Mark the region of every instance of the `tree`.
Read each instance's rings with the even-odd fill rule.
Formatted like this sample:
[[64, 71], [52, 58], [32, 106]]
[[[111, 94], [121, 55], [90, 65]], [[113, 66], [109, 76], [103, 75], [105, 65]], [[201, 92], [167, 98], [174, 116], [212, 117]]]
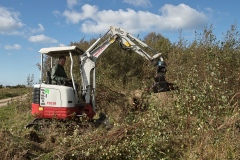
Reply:
[[27, 78], [27, 86], [30, 87], [32, 86], [34, 79], [34, 74], [30, 75], [30, 73]]

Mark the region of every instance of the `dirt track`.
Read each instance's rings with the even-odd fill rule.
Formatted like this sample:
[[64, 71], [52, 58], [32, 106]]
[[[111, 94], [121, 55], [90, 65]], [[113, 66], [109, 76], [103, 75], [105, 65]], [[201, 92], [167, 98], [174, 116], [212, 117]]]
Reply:
[[27, 93], [26, 95], [14, 97], [0, 100], [0, 107], [2, 107], [6, 106], [13, 101], [20, 100], [20, 101], [24, 100], [27, 96]]

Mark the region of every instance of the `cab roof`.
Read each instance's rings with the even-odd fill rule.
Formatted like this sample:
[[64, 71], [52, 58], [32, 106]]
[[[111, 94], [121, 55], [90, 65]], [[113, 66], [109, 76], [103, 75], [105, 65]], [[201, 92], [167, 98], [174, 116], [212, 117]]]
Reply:
[[52, 57], [57, 58], [61, 56], [69, 56], [69, 53], [70, 51], [73, 56], [76, 55], [78, 56], [83, 54], [84, 52], [83, 50], [76, 46], [65, 46], [63, 47], [56, 47], [44, 48], [40, 49], [39, 53], [40, 52], [42, 54], [44, 54]]

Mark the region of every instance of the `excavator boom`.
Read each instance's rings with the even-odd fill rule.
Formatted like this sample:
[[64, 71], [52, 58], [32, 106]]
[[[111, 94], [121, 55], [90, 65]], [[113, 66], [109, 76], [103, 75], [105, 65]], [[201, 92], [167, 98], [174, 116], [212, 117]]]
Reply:
[[[86, 98], [85, 99], [86, 103], [91, 103], [93, 107], [93, 110], [95, 110], [95, 85], [96, 87], [95, 80], [95, 64], [98, 57], [113, 43], [117, 41], [118, 41], [122, 49], [131, 50], [135, 52], [141, 56], [154, 64], [157, 61], [164, 62], [164, 60], [162, 56], [161, 58], [161, 53], [159, 53], [150, 47], [145, 43], [132, 35], [123, 29], [122, 29], [118, 27], [111, 26], [104, 36], [98, 39], [97, 40], [82, 56], [81, 54], [81, 66], [80, 70], [82, 78], [82, 96]], [[169, 89], [169, 84], [173, 84], [171, 83], [166, 82], [165, 77], [166, 70], [158, 70], [161, 72], [156, 74], [154, 85], [149, 88], [153, 89], [155, 93], [160, 92], [168, 91], [172, 89], [170, 87]], [[105, 37], [109, 35], [110, 32], [110, 36], [102, 43], [100, 43]], [[151, 52], [152, 56], [149, 54], [144, 50], [141, 48], [144, 48]], [[165, 68], [167, 66], [156, 66], [159, 67], [163, 67]], [[92, 77], [92, 81], [91, 81], [90, 77]], [[92, 82], [93, 83], [91, 85], [90, 82]]]

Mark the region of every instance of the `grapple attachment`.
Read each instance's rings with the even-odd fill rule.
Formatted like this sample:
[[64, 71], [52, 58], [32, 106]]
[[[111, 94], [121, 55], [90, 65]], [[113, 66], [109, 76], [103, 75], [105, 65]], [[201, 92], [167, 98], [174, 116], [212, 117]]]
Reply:
[[150, 88], [154, 93], [165, 92], [173, 90], [178, 90], [178, 86], [175, 85], [175, 84], [167, 82], [165, 78], [166, 70], [167, 72], [166, 68], [166, 64], [164, 60], [163, 62], [163, 59], [160, 59], [156, 64], [156, 74], [154, 78], [154, 82], [152, 86]]

